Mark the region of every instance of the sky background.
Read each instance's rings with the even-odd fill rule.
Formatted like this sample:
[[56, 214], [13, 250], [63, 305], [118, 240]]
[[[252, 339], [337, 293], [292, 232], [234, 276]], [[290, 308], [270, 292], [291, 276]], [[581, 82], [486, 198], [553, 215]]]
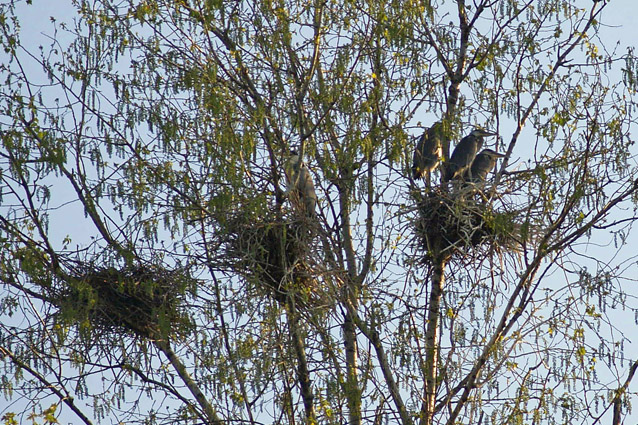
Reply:
[[[31, 6], [20, 4], [16, 11], [22, 25], [21, 38], [22, 44], [29, 49], [37, 53], [37, 46], [51, 44], [52, 29], [50, 17], [54, 16], [58, 22], [70, 21], [73, 17], [73, 9], [68, 8], [68, 2], [57, 0], [34, 0]], [[600, 27], [600, 36], [609, 51], [614, 50], [620, 55], [638, 44], [638, 0], [608, 0], [609, 5], [603, 13], [601, 21], [606, 23]], [[610, 316], [618, 320], [617, 326], [624, 331], [626, 336], [632, 340], [630, 346], [625, 350], [625, 354], [634, 359], [638, 358], [638, 328], [631, 316], [625, 312], [620, 311]], [[638, 231], [634, 231], [628, 245], [620, 255], [630, 261], [638, 251]], [[588, 253], [595, 256], [601, 255], [608, 250], [607, 246], [608, 240], [601, 240], [598, 247], [594, 241], [587, 249]], [[81, 233], [82, 214], [79, 210], [76, 217], [67, 215], [69, 210], [65, 210], [69, 228], [74, 227], [75, 231]], [[632, 397], [636, 406], [633, 413], [627, 417], [625, 424], [638, 424], [638, 397]], [[52, 229], [63, 237], [67, 230], [63, 226]], [[638, 391], [638, 378], [630, 385], [630, 390], [634, 393]], [[610, 81], [617, 81], [621, 76], [612, 74], [607, 75]], [[585, 7], [591, 6], [591, 0], [578, 0]], [[632, 131], [634, 140], [638, 132], [638, 128]], [[638, 296], [638, 290], [634, 290], [633, 294]], [[610, 423], [610, 419], [602, 423]], [[69, 197], [74, 195], [69, 191]]]

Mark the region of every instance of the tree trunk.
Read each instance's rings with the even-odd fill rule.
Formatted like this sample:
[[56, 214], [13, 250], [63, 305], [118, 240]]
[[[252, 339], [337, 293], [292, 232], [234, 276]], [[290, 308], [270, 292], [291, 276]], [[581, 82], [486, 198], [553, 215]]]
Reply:
[[357, 366], [358, 362], [356, 333], [354, 321], [351, 313], [346, 311], [343, 326], [346, 357], [347, 372], [346, 393], [349, 415], [349, 425], [361, 425], [361, 392], [359, 388]]
[[[343, 327], [347, 374], [346, 381], [346, 396], [349, 414], [348, 425], [361, 425], [361, 391], [358, 380], [358, 351], [357, 334], [354, 315], [358, 311], [360, 288], [360, 283], [357, 273], [356, 257], [351, 234], [350, 211], [351, 206], [350, 202], [351, 190], [342, 185], [339, 189], [339, 199], [341, 215], [341, 229], [347, 269], [347, 280], [344, 295], [344, 302], [348, 304], [344, 316]], [[351, 170], [341, 170], [346, 181], [352, 178]]]
[[311, 386], [311, 382], [308, 368], [304, 342], [299, 323], [299, 316], [296, 310], [295, 304], [293, 299], [294, 295], [288, 295], [287, 312], [290, 336], [291, 337], [297, 360], [297, 377], [300, 387], [301, 394], [304, 405], [306, 420], [307, 425], [312, 425], [317, 423], [316, 414], [314, 408], [314, 397]]
[[421, 414], [421, 425], [429, 425], [433, 424], [433, 420], [436, 400], [437, 380], [439, 364], [440, 315], [440, 306], [444, 282], [444, 271], [447, 259], [448, 258], [439, 256], [435, 258], [431, 281], [431, 289], [428, 310], [428, 317], [426, 333], [425, 362], [425, 391]]

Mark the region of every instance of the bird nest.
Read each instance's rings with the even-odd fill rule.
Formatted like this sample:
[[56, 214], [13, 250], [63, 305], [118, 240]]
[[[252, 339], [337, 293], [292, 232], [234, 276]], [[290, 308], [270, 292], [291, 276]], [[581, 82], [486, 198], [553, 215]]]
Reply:
[[441, 190], [427, 192], [423, 195], [415, 196], [417, 202], [418, 216], [414, 224], [419, 246], [426, 252], [426, 259], [430, 259], [436, 253], [448, 257], [456, 253], [466, 254], [469, 249], [479, 249], [483, 247], [520, 250], [521, 244], [521, 226], [517, 221], [517, 213], [513, 211], [497, 211], [491, 202], [487, 201], [481, 192], [471, 185], [449, 192]]
[[91, 331], [117, 332], [155, 339], [184, 335], [194, 326], [183, 305], [187, 291], [194, 291], [196, 280], [188, 275], [184, 270], [168, 270], [158, 266], [135, 265], [118, 269], [113, 267], [97, 268], [89, 264], [83, 264], [72, 273], [60, 299], [60, 318], [64, 321], [76, 322], [82, 325], [90, 324]]
[[291, 296], [302, 304], [316, 306], [322, 302], [317, 279], [316, 269], [313, 265], [311, 258], [312, 231], [304, 220], [287, 221], [273, 217], [257, 219], [238, 216], [230, 220], [227, 225], [228, 239], [226, 246], [225, 258], [232, 259], [231, 269], [245, 278], [251, 289], [256, 289], [258, 295], [270, 296], [282, 304]]

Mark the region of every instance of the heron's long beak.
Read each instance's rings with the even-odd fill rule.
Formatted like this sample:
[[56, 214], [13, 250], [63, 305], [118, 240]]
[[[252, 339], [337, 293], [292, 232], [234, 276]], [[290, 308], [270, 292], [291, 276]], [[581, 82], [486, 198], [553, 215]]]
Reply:
[[481, 129], [477, 129], [478, 135], [482, 137], [485, 137], [494, 136], [498, 134], [496, 133]]

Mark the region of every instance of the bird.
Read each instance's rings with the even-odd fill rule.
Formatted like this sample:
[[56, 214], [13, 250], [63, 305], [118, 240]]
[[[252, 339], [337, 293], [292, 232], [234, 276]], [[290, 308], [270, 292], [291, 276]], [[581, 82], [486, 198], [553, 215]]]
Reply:
[[414, 179], [421, 178], [425, 178], [427, 187], [430, 187], [430, 173], [438, 167], [442, 151], [442, 141], [445, 136], [443, 124], [439, 121], [434, 124], [423, 133], [418, 142], [413, 157], [412, 174]]
[[317, 197], [311, 175], [305, 163], [300, 158], [296, 151], [291, 151], [288, 159], [285, 164], [284, 169], [288, 185], [285, 194], [289, 197], [296, 208], [301, 210], [308, 216], [313, 217], [315, 214], [315, 210], [317, 202]]
[[462, 138], [455, 148], [446, 167], [446, 171], [443, 176], [442, 181], [448, 181], [454, 178], [461, 177], [463, 176], [465, 171], [470, 167], [478, 151], [482, 146], [484, 137], [492, 136], [496, 134], [476, 127], [469, 135]]
[[476, 183], [485, 181], [489, 172], [495, 167], [497, 158], [505, 157], [506, 156], [491, 149], [483, 149], [474, 159], [470, 168], [466, 172], [464, 180]]

